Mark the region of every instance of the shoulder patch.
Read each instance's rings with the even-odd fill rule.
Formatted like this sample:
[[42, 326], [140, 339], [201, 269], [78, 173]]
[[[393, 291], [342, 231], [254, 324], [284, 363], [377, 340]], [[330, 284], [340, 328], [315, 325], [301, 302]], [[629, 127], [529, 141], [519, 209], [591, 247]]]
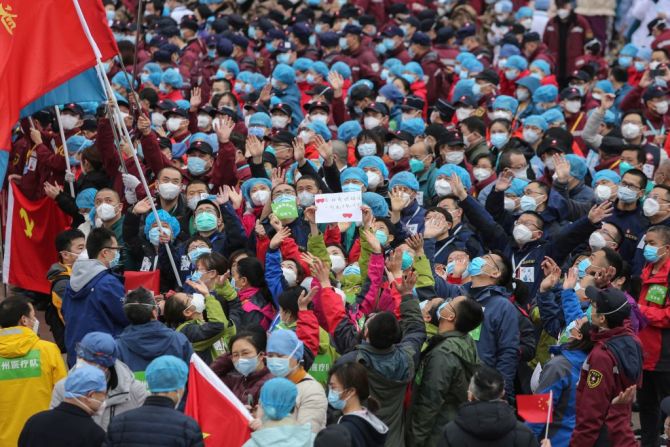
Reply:
[[602, 373], [597, 370], [591, 368], [587, 374], [587, 384], [589, 388], [593, 389], [599, 386], [601, 382], [603, 377]]

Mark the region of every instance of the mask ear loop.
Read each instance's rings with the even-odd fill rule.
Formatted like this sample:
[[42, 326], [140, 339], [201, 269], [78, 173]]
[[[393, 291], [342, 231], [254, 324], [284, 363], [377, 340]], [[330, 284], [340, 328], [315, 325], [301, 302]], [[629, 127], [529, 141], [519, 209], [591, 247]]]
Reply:
[[[629, 304], [627, 301], [626, 301], [616, 309], [606, 313], [601, 313], [601, 315], [609, 315], [615, 313], [620, 310], [625, 306]], [[600, 313], [599, 311], [598, 313]]]

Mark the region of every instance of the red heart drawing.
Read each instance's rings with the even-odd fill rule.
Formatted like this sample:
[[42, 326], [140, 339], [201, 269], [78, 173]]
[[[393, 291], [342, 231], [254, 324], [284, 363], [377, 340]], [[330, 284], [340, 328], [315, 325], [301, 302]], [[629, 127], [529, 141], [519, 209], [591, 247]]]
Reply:
[[317, 204], [325, 202], [325, 200], [326, 199], [323, 198], [315, 200], [316, 205]]
[[350, 218], [354, 215], [351, 213], [343, 213], [343, 215], [342, 213], [343, 217], [348, 218]]

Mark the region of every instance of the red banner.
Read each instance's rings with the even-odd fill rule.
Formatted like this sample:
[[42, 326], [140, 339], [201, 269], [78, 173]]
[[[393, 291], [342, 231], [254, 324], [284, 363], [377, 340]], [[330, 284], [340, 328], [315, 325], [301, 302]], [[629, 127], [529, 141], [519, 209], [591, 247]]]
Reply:
[[[3, 92], [0, 96], [0, 150], [9, 150], [11, 129], [18, 119], [21, 109], [39, 97], [95, 65], [95, 55], [85, 33], [75, 6], [76, 0], [0, 0], [0, 88]], [[108, 60], [117, 53], [116, 43], [107, 23], [106, 13], [100, 0], [79, 0], [80, 7], [93, 39], [102, 53], [102, 60]]]
[[46, 274], [50, 266], [57, 261], [57, 255], [54, 243], [57, 234], [68, 228], [71, 223], [71, 218], [61, 211], [54, 200], [46, 197], [38, 201], [29, 201], [14, 183], [10, 182], [8, 206], [7, 225], [5, 231], [5, 246], [3, 268], [3, 281], [22, 288], [43, 293], [50, 293], [50, 282], [46, 279]]
[[157, 296], [160, 292], [160, 270], [155, 270], [153, 271], [125, 271], [124, 274], [125, 281], [124, 283], [126, 292], [129, 292], [140, 287], [143, 287], [150, 290]]
[[249, 425], [251, 416], [242, 403], [197, 354], [193, 354], [191, 359], [188, 383], [188, 392], [185, 413], [195, 419], [200, 426], [203, 433], [205, 446], [210, 447], [221, 446], [240, 447], [251, 437]]

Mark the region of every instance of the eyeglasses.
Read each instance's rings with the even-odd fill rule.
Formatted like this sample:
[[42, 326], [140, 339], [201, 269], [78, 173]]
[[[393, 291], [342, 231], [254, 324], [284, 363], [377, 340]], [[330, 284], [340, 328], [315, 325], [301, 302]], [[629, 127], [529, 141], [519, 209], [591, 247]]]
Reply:
[[631, 184], [627, 182], [621, 181], [620, 185], [626, 187], [627, 187], [630, 189], [638, 191], [641, 190], [641, 187], [636, 185]]
[[487, 260], [487, 256], [488, 258], [497, 272], [500, 272], [500, 270], [495, 261], [492, 257], [491, 255], [485, 255], [481, 257]]

